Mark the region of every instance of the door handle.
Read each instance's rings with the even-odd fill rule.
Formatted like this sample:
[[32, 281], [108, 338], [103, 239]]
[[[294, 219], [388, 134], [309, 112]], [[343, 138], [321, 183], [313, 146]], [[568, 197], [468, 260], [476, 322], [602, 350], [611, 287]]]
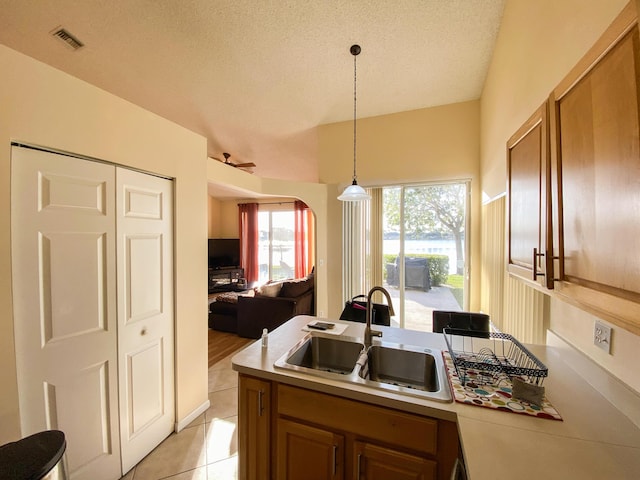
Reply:
[[357, 456], [357, 463], [356, 468], [357, 466], [356, 473], [356, 480], [360, 480], [361, 474], [361, 459], [362, 455], [360, 452]]

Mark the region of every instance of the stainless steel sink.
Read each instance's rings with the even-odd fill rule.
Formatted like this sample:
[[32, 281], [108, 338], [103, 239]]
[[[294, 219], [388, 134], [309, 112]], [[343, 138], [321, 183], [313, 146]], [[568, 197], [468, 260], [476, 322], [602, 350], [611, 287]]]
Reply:
[[375, 382], [431, 392], [437, 392], [439, 388], [438, 374], [435, 357], [429, 353], [374, 345], [369, 350], [367, 354], [368, 360], [359, 373], [361, 378], [367, 379]]
[[276, 362], [276, 366], [287, 367], [298, 367], [302, 369], [311, 369], [324, 372], [345, 375], [353, 372], [357, 362], [364, 349], [364, 344], [340, 338], [311, 335], [307, 337], [288, 352], [281, 361]]
[[276, 368], [293, 371], [369, 387], [373, 389], [390, 391], [401, 394], [445, 402], [452, 401], [441, 352], [440, 350], [378, 341], [366, 350], [362, 339], [343, 336], [332, 336], [320, 333], [313, 333], [304, 337], [278, 360], [273, 364]]

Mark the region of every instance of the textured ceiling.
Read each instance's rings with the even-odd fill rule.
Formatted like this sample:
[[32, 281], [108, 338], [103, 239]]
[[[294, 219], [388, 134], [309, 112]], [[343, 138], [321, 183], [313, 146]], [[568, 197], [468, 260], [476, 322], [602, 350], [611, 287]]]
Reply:
[[[221, 158], [222, 151], [229, 151], [236, 162], [256, 162], [256, 173], [265, 177], [311, 181], [317, 180], [313, 127], [353, 118], [353, 59], [348, 48], [355, 42], [363, 47], [358, 59], [358, 117], [366, 117], [476, 99], [480, 97], [503, 10], [504, 0], [317, 0], [309, 1], [241, 0], [0, 0], [0, 42], [156, 113], [208, 138], [208, 155]], [[74, 52], [49, 33], [61, 25], [86, 45]]]

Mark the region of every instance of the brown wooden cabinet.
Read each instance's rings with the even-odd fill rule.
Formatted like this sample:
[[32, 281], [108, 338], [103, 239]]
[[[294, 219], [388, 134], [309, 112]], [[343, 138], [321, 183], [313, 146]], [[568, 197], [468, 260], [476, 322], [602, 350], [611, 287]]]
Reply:
[[432, 480], [449, 478], [459, 451], [457, 425], [453, 422], [410, 413], [256, 378], [242, 374], [239, 377], [239, 468], [241, 479], [314, 480]]
[[526, 279], [542, 289], [636, 334], [640, 333], [640, 188], [640, 40], [635, 2], [630, 2], [590, 50], [552, 92], [546, 104], [540, 107], [507, 142], [508, 188], [508, 272]]
[[279, 418], [277, 422], [277, 463], [276, 468], [278, 480], [304, 479], [309, 480], [342, 480], [344, 476], [344, 436], [333, 432], [285, 419]]
[[405, 453], [366, 442], [356, 441], [354, 451], [355, 457], [355, 470], [353, 478], [359, 480], [383, 479], [388, 480], [428, 480], [437, 479], [437, 465], [436, 461]]
[[558, 86], [550, 97], [552, 172], [557, 189], [552, 191], [557, 209], [554, 215], [555, 251], [559, 257], [556, 272], [559, 281], [556, 286], [560, 295], [633, 332], [640, 334], [640, 98], [640, 42], [635, 5], [634, 1], [628, 5], [594, 46]]
[[[458, 453], [458, 437], [455, 423], [413, 414], [277, 383], [278, 440], [276, 446], [278, 461], [277, 479], [283, 478], [281, 466], [287, 464], [288, 471], [292, 471], [291, 463], [296, 463], [302, 469], [309, 462], [302, 456], [291, 456], [290, 442], [284, 442], [280, 427], [285, 424], [288, 433], [293, 423], [304, 432], [313, 432], [318, 436], [316, 441], [318, 451], [322, 459], [316, 469], [336, 467], [336, 477], [351, 480], [380, 480], [429, 479], [448, 478]], [[344, 437], [344, 445], [340, 440]], [[320, 478], [335, 478], [329, 476]]]
[[247, 480], [262, 480], [269, 478], [270, 466], [270, 451], [266, 446], [270, 445], [271, 431], [271, 382], [240, 374], [239, 378], [238, 401], [239, 429], [238, 433], [239, 445], [239, 478]]
[[546, 102], [517, 130], [507, 143], [507, 157], [508, 179], [507, 192], [508, 215], [507, 268], [510, 273], [548, 288], [553, 288], [553, 269], [551, 247], [552, 242], [550, 188], [549, 144], [548, 133], [548, 111]]

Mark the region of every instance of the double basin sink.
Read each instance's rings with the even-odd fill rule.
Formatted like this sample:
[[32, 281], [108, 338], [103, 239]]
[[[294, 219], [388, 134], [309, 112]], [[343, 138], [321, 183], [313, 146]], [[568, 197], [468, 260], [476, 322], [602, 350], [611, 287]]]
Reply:
[[376, 341], [368, 350], [360, 339], [344, 336], [334, 336], [312, 333], [303, 338], [275, 363], [275, 367], [370, 387], [375, 389], [382, 390], [444, 402], [452, 402], [441, 351], [435, 349]]

